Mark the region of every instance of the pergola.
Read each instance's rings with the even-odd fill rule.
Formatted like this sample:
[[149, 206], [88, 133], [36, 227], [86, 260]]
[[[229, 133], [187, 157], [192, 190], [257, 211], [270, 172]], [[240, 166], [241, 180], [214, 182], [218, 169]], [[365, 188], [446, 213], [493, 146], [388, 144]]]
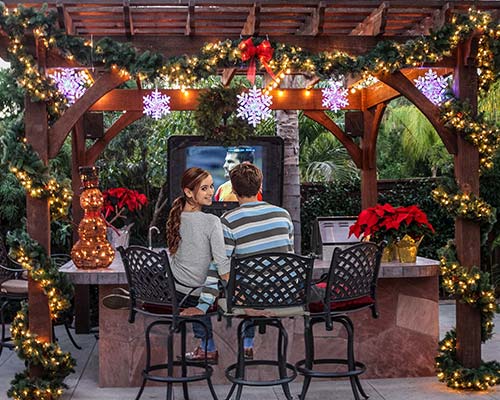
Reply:
[[[97, 0], [90, 2], [52, 0], [43, 2], [24, 2], [24, 6], [41, 7], [44, 2], [57, 13], [59, 26], [69, 34], [83, 36], [95, 41], [107, 36], [119, 41], [129, 42], [138, 49], [156, 51], [168, 56], [197, 53], [204, 43], [247, 36], [269, 36], [271, 40], [296, 45], [314, 52], [336, 49], [357, 55], [370, 51], [379, 41], [389, 39], [404, 42], [412, 38], [429, 34], [429, 30], [444, 25], [452, 11], [466, 13], [470, 5], [497, 14], [500, 7], [499, 0], [472, 1], [450, 0], [391, 1], [371, 0], [305, 0], [294, 2], [281, 1], [187, 0], [163, 1]], [[442, 125], [438, 107], [431, 103], [413, 84], [413, 80], [425, 72], [417, 68], [376, 75], [380, 82], [349, 94], [349, 109], [356, 110], [362, 127], [360, 145], [324, 112], [320, 90], [292, 89], [274, 90], [273, 108], [279, 110], [303, 110], [305, 115], [321, 124], [340, 140], [361, 172], [362, 208], [373, 206], [377, 203], [376, 148], [377, 133], [387, 102], [399, 96], [404, 95], [425, 115], [436, 129], [449, 152], [454, 155], [456, 180], [463, 191], [479, 195], [479, 158], [477, 148]], [[73, 190], [79, 192], [78, 166], [93, 164], [113, 137], [130, 124], [142, 117], [142, 97], [147, 90], [116, 89], [130, 77], [117, 71], [104, 71], [96, 64], [95, 82], [77, 102], [66, 110], [59, 119], [48, 126], [46, 104], [32, 102], [27, 97], [25, 119], [26, 137], [45, 163], [57, 155], [66, 137], [71, 133], [73, 154]], [[477, 45], [474, 38], [460, 46], [452, 55], [431, 66], [441, 74], [454, 73], [454, 93], [460, 99], [467, 99], [476, 111], [477, 105], [478, 77], [473, 61]], [[481, 355], [481, 325], [479, 311], [469, 306], [457, 302], [457, 352], [463, 366], [479, 367]], [[460, 263], [465, 266], [480, 266], [480, 233], [478, 224], [457, 218], [455, 240]], [[50, 251], [50, 214], [47, 200], [27, 198], [28, 233]], [[51, 340], [51, 327], [46, 297], [34, 281], [29, 283], [30, 330], [47, 340]], [[126, 111], [100, 138], [87, 148], [82, 120], [87, 112], [115, 111]], [[56, 52], [47, 52], [32, 39], [32, 51], [41, 69], [77, 66], [73, 62], [62, 57]], [[162, 90], [171, 95], [171, 110], [194, 110], [197, 106], [198, 90], [189, 90], [187, 95], [179, 90]], [[237, 69], [220, 70], [224, 84], [228, 85]], [[77, 198], [73, 200], [75, 223], [82, 217]], [[8, 45], [8, 37], [0, 36], [0, 48], [4, 52]], [[18, 2], [6, 0], [7, 8], [15, 8]], [[309, 77], [311, 87], [315, 82], [315, 77]]]

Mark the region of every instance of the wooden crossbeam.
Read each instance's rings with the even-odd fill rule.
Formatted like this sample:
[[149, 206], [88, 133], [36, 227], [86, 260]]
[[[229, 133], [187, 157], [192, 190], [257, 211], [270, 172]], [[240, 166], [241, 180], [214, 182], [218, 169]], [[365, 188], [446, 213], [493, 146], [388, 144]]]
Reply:
[[445, 3], [441, 9], [435, 10], [429, 15], [424, 18], [416, 24], [408, 29], [405, 33], [409, 35], [429, 35], [431, 29], [436, 30], [442, 27], [448, 19], [452, 9], [451, 3]]
[[66, 31], [67, 34], [71, 35], [75, 34], [75, 32], [73, 22], [71, 17], [65, 7], [62, 0], [57, 0], [56, 4], [58, 19], [58, 23], [60, 28]]
[[352, 30], [351, 35], [363, 35], [378, 36], [384, 34], [387, 21], [387, 15], [389, 8], [389, 2], [384, 2], [376, 9], [364, 20], [360, 23]]
[[250, 11], [244, 26], [241, 32], [241, 35], [248, 36], [255, 36], [259, 35], [260, 27], [260, 15], [261, 7], [260, 2], [255, 2], [250, 10]]
[[222, 75], [221, 82], [224, 87], [228, 87], [234, 76], [237, 70], [237, 68], [227, 68], [223, 70]]

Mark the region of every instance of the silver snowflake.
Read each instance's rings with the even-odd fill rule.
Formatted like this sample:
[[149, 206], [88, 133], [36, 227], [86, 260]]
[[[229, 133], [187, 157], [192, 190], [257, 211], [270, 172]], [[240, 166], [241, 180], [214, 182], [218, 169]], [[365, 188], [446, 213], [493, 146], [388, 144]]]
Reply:
[[149, 95], [143, 96], [143, 113], [157, 120], [170, 113], [171, 112], [170, 105], [170, 96], [164, 95], [156, 89]]
[[270, 107], [272, 103], [272, 96], [264, 94], [254, 86], [249, 91], [237, 96], [238, 102], [237, 116], [247, 120], [248, 123], [256, 127], [261, 121], [270, 117], [272, 113]]
[[73, 104], [79, 98], [85, 93], [86, 89], [91, 83], [91, 79], [86, 71], [67, 68], [57, 70], [52, 74], [48, 75], [55, 81], [58, 90], [66, 97], [69, 105]]
[[437, 105], [443, 102], [444, 98], [445, 90], [447, 86], [447, 81], [445, 77], [438, 76], [432, 69], [429, 69], [423, 77], [420, 77], [414, 80], [417, 88], [433, 103]]
[[338, 111], [349, 104], [347, 97], [348, 92], [344, 85], [342, 81], [336, 81], [331, 78], [328, 82], [328, 87], [322, 89], [322, 105], [327, 108], [334, 112]]

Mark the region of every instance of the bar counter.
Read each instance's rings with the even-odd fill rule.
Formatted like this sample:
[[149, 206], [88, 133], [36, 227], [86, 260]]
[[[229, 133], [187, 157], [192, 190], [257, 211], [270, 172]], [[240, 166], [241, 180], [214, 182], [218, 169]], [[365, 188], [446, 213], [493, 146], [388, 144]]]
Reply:
[[[418, 377], [416, 376], [434, 376], [434, 364], [439, 336], [438, 290], [439, 261], [418, 257], [416, 263], [408, 264], [394, 262], [382, 263], [379, 275], [377, 298], [380, 317], [373, 320], [370, 310], [363, 310], [351, 315], [355, 328], [355, 345], [356, 357], [367, 365], [367, 371], [360, 378]], [[104, 387], [118, 387], [139, 386], [141, 382], [141, 372], [145, 362], [145, 348], [144, 333], [147, 322], [143, 316], [138, 315], [134, 324], [128, 324], [128, 310], [111, 310], [102, 306], [102, 298], [107, 295], [116, 287], [127, 287], [126, 276], [119, 253], [107, 269], [82, 270], [76, 268], [71, 261], [61, 268], [76, 286], [94, 284], [99, 285], [99, 386]], [[219, 322], [213, 317], [214, 336], [219, 352], [219, 364], [214, 369], [214, 383], [227, 383], [223, 369], [236, 360], [236, 328], [238, 321], [233, 321], [232, 327], [227, 328], [225, 320]], [[314, 332], [316, 353], [325, 358], [345, 357], [346, 334], [336, 325], [333, 332], [326, 332], [323, 324], [317, 324]], [[292, 363], [304, 357], [303, 332], [303, 319], [283, 321], [289, 335], [288, 358]], [[255, 358], [261, 358], [265, 355], [274, 354], [275, 343], [274, 332], [269, 331], [264, 335], [255, 334]], [[159, 331], [153, 342], [154, 362], [165, 358], [165, 343], [163, 334]], [[318, 277], [329, 269], [329, 261], [315, 260], [313, 277]], [[250, 371], [249, 377], [269, 379], [270, 370], [261, 369]]]

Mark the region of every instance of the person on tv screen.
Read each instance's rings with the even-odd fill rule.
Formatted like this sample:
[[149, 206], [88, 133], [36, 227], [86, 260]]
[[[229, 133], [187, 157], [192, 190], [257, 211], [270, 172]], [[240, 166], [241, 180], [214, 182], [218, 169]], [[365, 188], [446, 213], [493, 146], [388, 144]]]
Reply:
[[[177, 281], [187, 286], [176, 285], [178, 302], [187, 296], [183, 303], [182, 307], [195, 307], [200, 318], [208, 329], [208, 335], [200, 324], [193, 323], [193, 329], [195, 337], [200, 340], [200, 344], [191, 352], [186, 354], [187, 359], [191, 361], [204, 361], [206, 352], [208, 363], [217, 363], [218, 353], [213, 338], [211, 318], [205, 314], [218, 295], [217, 284], [220, 275], [227, 276], [230, 267], [229, 259], [226, 255], [221, 223], [218, 217], [201, 211], [202, 207], [211, 205], [214, 189], [212, 176], [206, 171], [200, 168], [192, 167], [185, 171], [181, 179], [182, 195], [173, 202], [167, 223], [167, 243], [171, 256], [171, 263], [172, 271]], [[192, 286], [201, 287], [191, 293]]]
[[[230, 171], [236, 166], [244, 162], [254, 164], [255, 149], [249, 146], [240, 146], [236, 147], [228, 147], [223, 167], [224, 169], [224, 177], [229, 180], [218, 187], [213, 200], [218, 201], [237, 201], [237, 196], [233, 193], [231, 181], [229, 179], [230, 175]], [[258, 201], [262, 201], [262, 194], [259, 190]]]

